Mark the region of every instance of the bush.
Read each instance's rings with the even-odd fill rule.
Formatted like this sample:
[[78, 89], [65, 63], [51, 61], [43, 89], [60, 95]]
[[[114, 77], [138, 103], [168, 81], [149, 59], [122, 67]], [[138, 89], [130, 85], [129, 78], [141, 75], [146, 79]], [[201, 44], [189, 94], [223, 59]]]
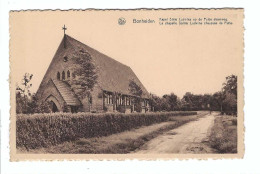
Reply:
[[94, 137], [105, 136], [143, 126], [147, 126], [156, 123], [167, 121], [168, 117], [172, 116], [189, 115], [193, 115], [198, 114], [195, 112], [167, 112], [163, 113], [137, 113], [133, 114], [111, 113], [102, 113], [98, 114], [84, 113], [65, 113], [39, 114], [27, 115], [23, 114], [17, 116], [16, 127], [16, 147], [23, 147], [27, 149], [33, 149], [43, 147], [48, 147], [52, 145], [56, 145], [62, 143], [66, 141], [73, 141], [80, 138], [89, 138]]
[[215, 119], [215, 122], [213, 127], [209, 138], [210, 146], [216, 150], [217, 150], [218, 153], [237, 153], [237, 123], [236, 118], [233, 118], [229, 116], [220, 116]]

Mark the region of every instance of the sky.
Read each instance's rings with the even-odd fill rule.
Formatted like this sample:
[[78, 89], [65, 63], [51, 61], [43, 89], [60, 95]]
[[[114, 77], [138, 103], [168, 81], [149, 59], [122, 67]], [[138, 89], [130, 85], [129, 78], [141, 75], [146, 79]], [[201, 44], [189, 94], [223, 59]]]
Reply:
[[[41, 12], [37, 11], [29, 12], [15, 12], [10, 14], [10, 51], [11, 73], [11, 84], [14, 85], [21, 82], [23, 74], [27, 72], [34, 75], [32, 82], [33, 86], [31, 90], [36, 92], [43, 77], [63, 37], [63, 32], [62, 28], [64, 24], [67, 26], [66, 34], [126, 65], [132, 68], [132, 69], [148, 91], [160, 96], [174, 92], [178, 97], [182, 97], [186, 92], [190, 92], [194, 94], [214, 93], [220, 90], [224, 81], [226, 76], [234, 74], [242, 78], [243, 62], [243, 44], [242, 23], [240, 16], [243, 13], [215, 10], [209, 14], [207, 10], [199, 11], [190, 10], [185, 12], [180, 10], [170, 11], [93, 11], [55, 11]], [[227, 17], [234, 25], [210, 26], [159, 26], [159, 18], [167, 18], [172, 17]], [[154, 24], [141, 23], [137, 24], [132, 22], [135, 19], [150, 19], [155, 20]], [[118, 18], [123, 17], [127, 20], [125, 25], [118, 25]]]

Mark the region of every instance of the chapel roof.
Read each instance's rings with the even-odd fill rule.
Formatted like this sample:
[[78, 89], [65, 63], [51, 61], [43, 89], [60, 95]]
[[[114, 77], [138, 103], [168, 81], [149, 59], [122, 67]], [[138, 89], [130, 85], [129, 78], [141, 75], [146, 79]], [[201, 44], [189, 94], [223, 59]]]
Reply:
[[63, 40], [70, 43], [74, 48], [74, 49], [78, 50], [82, 49], [87, 52], [92, 56], [93, 63], [94, 63], [97, 69], [98, 77], [98, 84], [103, 90], [113, 92], [118, 92], [122, 94], [131, 95], [129, 88], [129, 84], [130, 80], [132, 80], [142, 89], [143, 93], [142, 97], [145, 98], [149, 98], [149, 94], [145, 87], [143, 85], [130, 67], [119, 62], [100, 52], [90, 47], [71, 37], [67, 35], [65, 35]]
[[74, 106], [78, 106], [82, 104], [80, 102], [79, 100], [68, 84], [65, 82], [58, 80], [51, 79], [53, 82], [55, 86], [59, 92], [66, 103], [68, 105]]

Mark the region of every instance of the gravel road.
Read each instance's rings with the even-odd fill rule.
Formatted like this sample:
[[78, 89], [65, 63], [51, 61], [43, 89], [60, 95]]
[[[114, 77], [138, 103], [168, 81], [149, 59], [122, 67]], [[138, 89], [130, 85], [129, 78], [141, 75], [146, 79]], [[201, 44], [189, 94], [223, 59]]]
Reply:
[[192, 121], [178, 128], [169, 131], [149, 141], [139, 150], [133, 153], [147, 153], [151, 154], [174, 153], [178, 153], [183, 154], [192, 153], [196, 154], [197, 153], [210, 153], [212, 150], [202, 142], [207, 140], [207, 138], [214, 123], [214, 112], [213, 114], [209, 114], [204, 117], [201, 118], [196, 121]]

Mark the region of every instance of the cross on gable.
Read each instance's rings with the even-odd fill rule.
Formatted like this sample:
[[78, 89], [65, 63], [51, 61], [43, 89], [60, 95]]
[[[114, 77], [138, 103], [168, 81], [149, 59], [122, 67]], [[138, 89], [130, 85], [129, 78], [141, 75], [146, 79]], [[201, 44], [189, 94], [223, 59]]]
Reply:
[[66, 41], [65, 32], [67, 29], [64, 23], [64, 27], [63, 25], [62, 30], [64, 30], [64, 48], [66, 48]]
[[67, 29], [64, 23], [64, 27], [63, 25], [62, 30], [64, 30], [64, 34], [65, 36], [65, 32]]

